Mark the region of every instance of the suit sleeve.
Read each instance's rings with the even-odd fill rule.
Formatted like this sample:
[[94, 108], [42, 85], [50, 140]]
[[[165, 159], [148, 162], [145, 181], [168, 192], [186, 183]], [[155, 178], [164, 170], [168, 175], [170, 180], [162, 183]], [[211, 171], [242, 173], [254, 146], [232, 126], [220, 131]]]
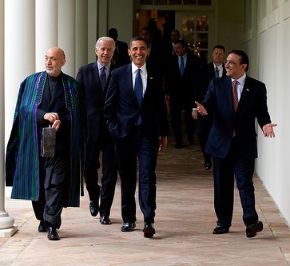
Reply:
[[264, 83], [261, 83], [261, 85], [259, 88], [259, 92], [260, 98], [258, 102], [257, 100], [258, 105], [257, 106], [257, 112], [256, 117], [257, 115], [257, 120], [261, 128], [266, 124], [271, 123], [271, 121], [270, 116], [268, 112], [267, 101], [267, 95], [266, 88]]

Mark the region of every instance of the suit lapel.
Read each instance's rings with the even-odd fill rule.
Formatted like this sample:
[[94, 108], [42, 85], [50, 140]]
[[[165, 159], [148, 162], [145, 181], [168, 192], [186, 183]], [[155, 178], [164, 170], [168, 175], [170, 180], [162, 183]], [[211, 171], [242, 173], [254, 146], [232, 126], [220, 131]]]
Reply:
[[250, 97], [251, 93], [252, 89], [251, 91], [250, 81], [249, 77], [246, 76], [246, 78], [243, 90], [241, 96], [239, 103], [239, 107], [238, 109], [242, 108], [247, 101], [248, 103], [248, 98]]

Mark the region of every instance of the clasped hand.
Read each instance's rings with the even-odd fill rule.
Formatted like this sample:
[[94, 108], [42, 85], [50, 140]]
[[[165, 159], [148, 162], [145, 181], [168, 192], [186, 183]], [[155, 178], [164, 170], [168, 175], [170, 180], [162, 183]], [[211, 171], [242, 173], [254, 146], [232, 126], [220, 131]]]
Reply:
[[50, 125], [51, 123], [52, 128], [56, 128], [54, 129], [58, 130], [61, 124], [61, 121], [60, 121], [58, 113], [52, 112], [48, 113], [47, 112], [44, 116], [44, 119], [48, 121], [49, 121]]

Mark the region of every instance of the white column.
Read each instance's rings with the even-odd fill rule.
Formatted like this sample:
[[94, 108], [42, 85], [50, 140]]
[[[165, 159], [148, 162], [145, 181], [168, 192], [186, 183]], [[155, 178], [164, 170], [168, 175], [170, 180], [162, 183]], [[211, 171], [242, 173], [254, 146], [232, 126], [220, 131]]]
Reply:
[[75, 10], [76, 4], [75, 0], [60, 0], [58, 3], [58, 46], [63, 49], [66, 55], [66, 63], [63, 68], [63, 72], [70, 75], [74, 77], [75, 75], [75, 14], [76, 14]]
[[96, 59], [95, 49], [94, 49], [98, 33], [97, 26], [97, 22], [98, 4], [98, 0], [88, 0], [88, 49], [88, 61], [91, 62], [95, 61]]
[[5, 0], [5, 39], [5, 96], [5, 130], [6, 144], [10, 134], [19, 87], [22, 80], [28, 75], [34, 73], [35, 69], [35, 15], [34, 17], [35, 11], [34, 0]]
[[[4, 133], [6, 136], [6, 143], [11, 130], [14, 110], [18, 93], [18, 89], [21, 81], [29, 74], [33, 72], [35, 67], [34, 62], [34, 0], [24, 0], [20, 1], [16, 0], [1, 0], [1, 13], [4, 9], [5, 18], [5, 22], [3, 18], [3, 12], [1, 15], [1, 25], [5, 25], [5, 37], [2, 31], [0, 40], [5, 40], [4, 63], [4, 70], [5, 68], [4, 78], [5, 98], [2, 87], [0, 99], [5, 99], [5, 106], [3, 101], [1, 105], [1, 123], [5, 120], [5, 134], [3, 125], [1, 124], [1, 129], [0, 138], [4, 139]], [[4, 195], [4, 153], [5, 147], [1, 145], [0, 172], [1, 186], [0, 201], [0, 235], [3, 237], [11, 236], [17, 231], [17, 227], [13, 225], [15, 220], [5, 212], [4, 203], [5, 196]], [[3, 47], [1, 47], [1, 57], [3, 62]], [[3, 115], [5, 111], [6, 116]], [[4, 8], [3, 5], [5, 1]], [[2, 81], [3, 77], [0, 80]]]
[[76, 38], [75, 42], [76, 48], [75, 69], [76, 74], [80, 66], [88, 63], [88, 49], [87, 51], [88, 43], [88, 0], [76, 0]]
[[57, 46], [58, 44], [58, 0], [42, 0], [40, 1], [35, 1], [35, 57], [36, 71], [44, 71], [44, 56], [48, 48]]

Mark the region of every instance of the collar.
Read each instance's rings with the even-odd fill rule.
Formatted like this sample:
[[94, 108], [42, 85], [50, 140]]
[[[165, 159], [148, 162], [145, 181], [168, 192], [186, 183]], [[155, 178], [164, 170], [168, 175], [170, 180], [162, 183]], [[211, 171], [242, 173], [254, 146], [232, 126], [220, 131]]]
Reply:
[[[133, 62], [132, 64], [132, 73], [135, 73], [139, 67], [137, 67]], [[146, 67], [146, 63], [141, 67], [140, 68], [141, 69], [143, 73], [146, 73], [147, 72]]]
[[[245, 73], [238, 79], [236, 79], [241, 86], [244, 87], [246, 77], [246, 73]], [[235, 79], [231, 78], [232, 83]]]
[[97, 62], [97, 66], [100, 71], [101, 69], [101, 68], [105, 66], [107, 71], [108, 69], [109, 71], [110, 67], [111, 64], [110, 63], [106, 65], [102, 64], [98, 61]]

